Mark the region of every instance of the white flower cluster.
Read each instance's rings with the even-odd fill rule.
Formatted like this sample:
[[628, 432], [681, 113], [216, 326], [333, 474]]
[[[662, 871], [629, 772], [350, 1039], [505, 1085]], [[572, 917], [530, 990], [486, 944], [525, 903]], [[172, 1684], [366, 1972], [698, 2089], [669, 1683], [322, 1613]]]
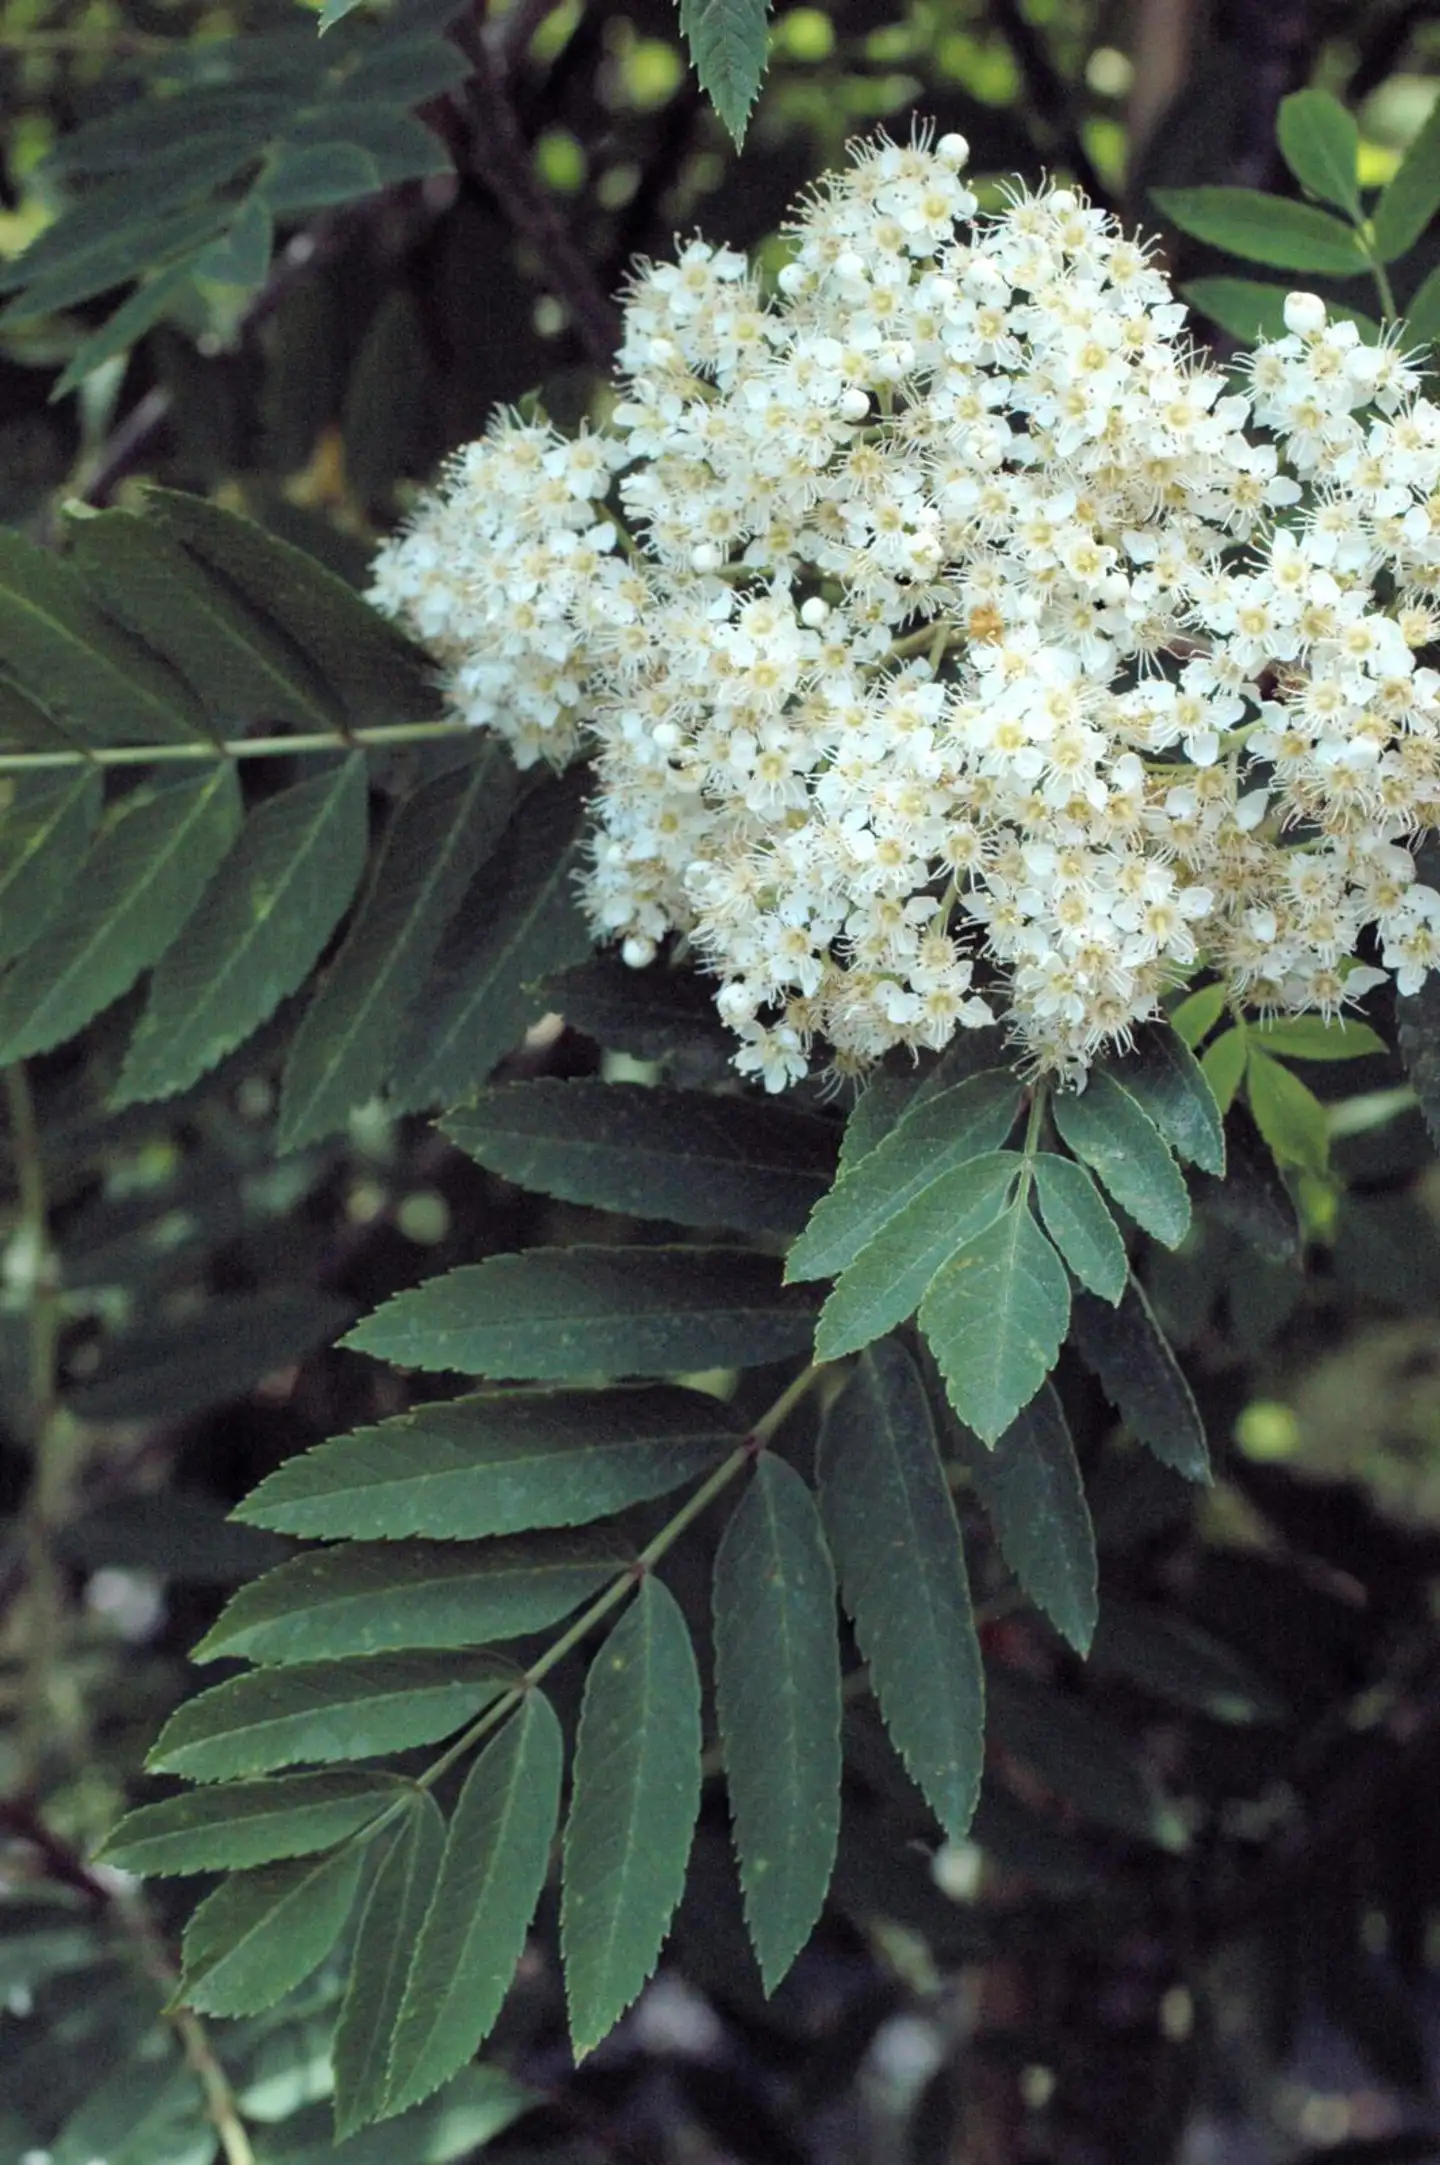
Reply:
[[958, 1028], [1004, 1019], [1035, 1066], [1077, 1075], [1201, 964], [1261, 1009], [1333, 1011], [1383, 974], [1353, 961], [1368, 926], [1403, 990], [1440, 959], [1440, 895], [1418, 883], [1408, 841], [1440, 817], [1440, 677], [1414, 658], [1440, 634], [1440, 416], [1392, 345], [1368, 346], [1310, 296], [1291, 296], [1287, 335], [1254, 355], [1246, 398], [1186, 345], [1185, 312], [1144, 250], [1071, 190], [1053, 187], [977, 219], [960, 137], [866, 145], [802, 207], [773, 296], [737, 254], [697, 241], [637, 277], [627, 301], [618, 398], [604, 427], [574, 438], [509, 416], [466, 450], [377, 562], [373, 598], [434, 648], [457, 712], [504, 735], [522, 764], [588, 755], [598, 774], [587, 900], [595, 925], [638, 966], [673, 931], [719, 976], [718, 1007], [742, 1040], [736, 1064], [778, 1090], [822, 1058], [850, 1072], [898, 1045], [942, 1047]]

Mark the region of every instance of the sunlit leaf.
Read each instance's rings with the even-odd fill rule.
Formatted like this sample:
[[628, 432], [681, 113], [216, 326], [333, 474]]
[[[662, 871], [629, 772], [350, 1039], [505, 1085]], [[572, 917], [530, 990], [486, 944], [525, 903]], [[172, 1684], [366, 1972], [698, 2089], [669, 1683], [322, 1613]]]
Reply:
[[1277, 114], [1277, 136], [1282, 156], [1293, 175], [1310, 194], [1358, 219], [1361, 207], [1357, 176], [1360, 139], [1357, 121], [1331, 93], [1309, 87], [1282, 98]]
[[1354, 275], [1365, 270], [1365, 256], [1356, 231], [1324, 210], [1246, 188], [1219, 186], [1151, 190], [1151, 199], [1164, 217], [1186, 233], [1237, 256], [1285, 270]]
[[1186, 1235], [1192, 1210], [1185, 1182], [1161, 1133], [1133, 1095], [1110, 1075], [1098, 1069], [1091, 1072], [1083, 1092], [1058, 1091], [1051, 1102], [1056, 1125], [1068, 1147], [1092, 1168], [1102, 1183], [1143, 1229], [1173, 1248]]
[[937, 1271], [950, 1257], [999, 1218], [1022, 1161], [1016, 1153], [992, 1152], [957, 1165], [914, 1195], [865, 1246], [837, 1280], [817, 1322], [815, 1345], [817, 1359], [832, 1360], [872, 1342], [913, 1315]]
[[1058, 1357], [1071, 1309], [1067, 1275], [1054, 1249], [1023, 1201], [958, 1253], [934, 1278], [921, 1306], [920, 1323], [945, 1380], [949, 1398], [960, 1418], [987, 1443], [995, 1441], [1040, 1387]]
[[1381, 192], [1371, 217], [1375, 249], [1383, 262], [1390, 263], [1407, 254], [1424, 233], [1440, 207], [1440, 106], [1432, 104], [1427, 118], [1409, 146], [1397, 170]]
[[1113, 1303], [1122, 1296], [1129, 1262], [1118, 1227], [1089, 1173], [1076, 1161], [1051, 1152], [1038, 1152], [1033, 1161], [1036, 1196], [1043, 1225], [1075, 1276], [1088, 1288]]

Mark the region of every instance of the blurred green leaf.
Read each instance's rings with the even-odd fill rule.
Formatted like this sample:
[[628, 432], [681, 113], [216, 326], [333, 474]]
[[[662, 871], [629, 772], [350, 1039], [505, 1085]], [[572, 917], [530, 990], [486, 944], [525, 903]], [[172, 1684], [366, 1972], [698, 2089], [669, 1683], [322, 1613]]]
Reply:
[[1374, 1055], [1386, 1056], [1388, 1049], [1383, 1040], [1367, 1025], [1344, 1016], [1328, 1019], [1314, 1014], [1280, 1017], [1247, 1024], [1249, 1046], [1283, 1059], [1299, 1059], [1315, 1062], [1332, 1062]]
[[1371, 224], [1377, 255], [1387, 264], [1407, 254], [1424, 233], [1440, 207], [1440, 103], [1435, 103], [1374, 207]]
[[1253, 1038], [1247, 1052], [1246, 1079], [1247, 1098], [1258, 1128], [1280, 1167], [1292, 1166], [1323, 1179], [1329, 1172], [1329, 1136], [1324, 1107], [1298, 1076], [1257, 1047]]
[[1365, 271], [1366, 257], [1354, 229], [1319, 208], [1245, 188], [1204, 186], [1151, 190], [1151, 199], [1164, 217], [1187, 234], [1244, 259], [1287, 270], [1353, 276]]
[[1282, 99], [1278, 108], [1277, 135], [1281, 153], [1292, 174], [1310, 194], [1358, 219], [1361, 207], [1357, 176], [1360, 141], [1358, 125], [1346, 108], [1330, 93], [1314, 88], [1297, 91]]
[[76, 1418], [97, 1422], [172, 1421], [246, 1395], [262, 1378], [333, 1338], [353, 1312], [349, 1305], [303, 1288], [274, 1285], [256, 1293], [216, 1295], [182, 1318], [145, 1321], [113, 1339], [95, 1375], [64, 1393], [65, 1408]]

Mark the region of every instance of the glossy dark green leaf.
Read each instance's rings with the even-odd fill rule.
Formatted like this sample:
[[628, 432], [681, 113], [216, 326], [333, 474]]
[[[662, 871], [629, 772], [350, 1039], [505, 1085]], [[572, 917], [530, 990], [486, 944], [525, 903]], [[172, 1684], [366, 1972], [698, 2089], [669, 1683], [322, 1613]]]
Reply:
[[1066, 1273], [1053, 1248], [1023, 1201], [957, 1254], [935, 1277], [920, 1309], [920, 1324], [944, 1377], [949, 1397], [960, 1418], [986, 1442], [994, 1442], [1035, 1394], [1056, 1362], [1070, 1315], [1070, 1291]]
[[90, 1379], [65, 1391], [64, 1404], [75, 1417], [95, 1421], [173, 1421], [244, 1396], [267, 1375], [332, 1339], [353, 1312], [348, 1305], [310, 1290], [276, 1285], [260, 1292], [216, 1295], [174, 1321], [150, 1320], [114, 1337]]
[[76, 771], [19, 778], [0, 818], [0, 965], [10, 961], [34, 941], [69, 892], [100, 814], [102, 791], [98, 772], [88, 767]]
[[1145, 1605], [1106, 1599], [1090, 1653], [1095, 1670], [1119, 1676], [1168, 1703], [1199, 1712], [1221, 1723], [1240, 1725], [1284, 1721], [1288, 1709], [1239, 1654], [1190, 1621]]
[[1046, 1384], [989, 1451], [974, 1448], [970, 1455], [971, 1472], [1003, 1553], [1024, 1591], [1080, 1653], [1087, 1653], [1097, 1621], [1098, 1577], [1095, 1537], [1075, 1451], [1061, 1403], [1052, 1385]]
[[478, 867], [498, 840], [510, 808], [512, 769], [499, 751], [436, 778], [398, 806], [377, 859], [371, 879], [343, 945], [304, 1016], [286, 1061], [281, 1093], [279, 1147], [286, 1151], [344, 1128], [351, 1113], [376, 1093], [389, 1067], [394, 1043], [449, 921]]
[[688, 1628], [677, 1602], [660, 1581], [650, 1574], [590, 1664], [577, 1734], [571, 1800], [565, 1835], [561, 1939], [571, 2037], [578, 2058], [603, 2039], [649, 1979], [682, 1891], [701, 1792], [701, 1687]]
[[390, 1774], [358, 1771], [294, 1775], [197, 1789], [129, 1813], [108, 1838], [100, 1855], [104, 1861], [146, 1877], [242, 1868], [327, 1849], [375, 1819], [403, 1794], [404, 1785]]
[[1112, 1304], [1121, 1298], [1129, 1268], [1123, 1240], [1108, 1207], [1087, 1171], [1077, 1161], [1048, 1152], [1038, 1152], [1033, 1161], [1036, 1199], [1043, 1224], [1077, 1280]]
[[758, 1460], [753, 1480], [727, 1524], [715, 1561], [714, 1594], [716, 1705], [747, 1924], [767, 1993], [783, 1979], [819, 1917], [833, 1868], [839, 1820], [841, 1699], [834, 1574], [814, 1500], [801, 1478], [784, 1462], [767, 1455]]
[[389, 1539], [410, 1534], [466, 1540], [592, 1520], [669, 1491], [709, 1470], [735, 1441], [738, 1425], [719, 1401], [697, 1392], [661, 1385], [600, 1390], [483, 1393], [424, 1406], [297, 1454], [252, 1492], [235, 1514], [248, 1523], [315, 1538]]
[[1083, 1092], [1058, 1091], [1051, 1102], [1056, 1125], [1070, 1151], [1090, 1166], [1104, 1185], [1141, 1228], [1172, 1248], [1183, 1238], [1190, 1224], [1191, 1208], [1186, 1184], [1159, 1129], [1131, 1093], [1111, 1076], [1098, 1068], [1090, 1073]]
[[864, 1247], [837, 1280], [816, 1324], [816, 1358], [829, 1361], [865, 1346], [907, 1320], [915, 1312], [935, 1274], [950, 1257], [999, 1218], [1023, 1161], [1017, 1153], [989, 1152], [952, 1168], [913, 1196]]
[[758, 1099], [585, 1079], [501, 1084], [480, 1092], [440, 1123], [450, 1140], [488, 1169], [520, 1185], [589, 1206], [693, 1226], [725, 1226], [747, 1231], [788, 1233], [797, 1229], [828, 1186], [835, 1167], [834, 1127], [827, 1120]]
[[1009, 1668], [987, 1661], [986, 1680], [991, 1735], [997, 1745], [1020, 1761], [1078, 1816], [1092, 1824], [1172, 1852], [1183, 1851], [1188, 1839], [1183, 1819], [1153, 1782], [1128, 1741], [1079, 1697]]
[[786, 1278], [796, 1281], [834, 1276], [852, 1264], [865, 1246], [924, 1188], [957, 1165], [1000, 1148], [1012, 1128], [1020, 1100], [1020, 1086], [1010, 1073], [994, 1069], [972, 1077], [918, 1104], [847, 1173], [818, 1205], [787, 1259]]
[[1324, 1106], [1294, 1072], [1250, 1042], [1248, 1049], [1245, 1083], [1247, 1098], [1255, 1122], [1280, 1167], [1293, 1167], [1323, 1179], [1329, 1171], [1329, 1131]]
[[240, 1655], [266, 1663], [306, 1662], [406, 1648], [477, 1646], [537, 1631], [569, 1613], [624, 1568], [626, 1552], [616, 1539], [595, 1534], [567, 1534], [471, 1545], [414, 1542], [342, 1545], [299, 1557], [241, 1589], [194, 1651], [196, 1661]]
[[1288, 168], [1308, 193], [1358, 219], [1361, 207], [1357, 175], [1360, 139], [1356, 120], [1330, 92], [1307, 87], [1282, 99], [1278, 108], [1277, 135], [1280, 149]]
[[547, 1870], [559, 1807], [564, 1748], [559, 1724], [543, 1693], [530, 1691], [519, 1710], [486, 1748], [468, 1776], [453, 1817], [436, 1888], [415, 1953], [392, 2039], [386, 2108], [392, 2114], [426, 2097], [471, 2058], [493, 2026], [514, 1975]]
[[363, 1849], [356, 1844], [320, 1858], [303, 1858], [232, 1874], [193, 1914], [183, 1940], [183, 1973], [177, 1997], [202, 2012], [217, 2015], [249, 2014], [273, 2005], [314, 1970], [333, 1946], [354, 1902], [363, 1861]]
[[72, 516], [68, 524], [71, 560], [110, 615], [156, 652], [191, 685], [221, 736], [238, 736], [257, 723], [324, 732], [335, 728], [341, 716], [306, 657], [259, 612], [202, 571], [184, 547], [156, 521], [118, 510]]
[[269, 615], [310, 659], [318, 676], [338, 699], [351, 726], [358, 727], [437, 719], [440, 704], [425, 657], [355, 592], [307, 552], [280, 539], [254, 522], [191, 494], [151, 488], [145, 496], [146, 514], [187, 547], [203, 565], [233, 585], [253, 606]]
[[1407, 254], [1424, 233], [1440, 208], [1440, 109], [1433, 103], [1427, 118], [1409, 146], [1397, 170], [1381, 192], [1371, 217], [1375, 249], [1383, 262], [1390, 263]]
[[864, 1085], [845, 1122], [840, 1152], [839, 1171], [842, 1177], [854, 1170], [855, 1166], [889, 1134], [909, 1107], [917, 1087], [914, 1075], [878, 1070]]
[[1224, 1178], [1225, 1146], [1223, 1119], [1203, 1072], [1184, 1038], [1168, 1023], [1146, 1025], [1137, 1033], [1134, 1051], [1113, 1068], [1114, 1078], [1129, 1092], [1175, 1153], [1218, 1178]]
[[592, 939], [574, 888], [580, 859], [576, 833], [583, 805], [582, 778], [572, 775], [541, 787], [524, 805], [505, 844], [473, 883], [444, 941], [431, 978], [420, 993], [392, 1071], [391, 1093], [402, 1110], [455, 1104], [483, 1082], [543, 1009], [531, 986], [552, 973], [580, 962], [590, 950]]
[[1365, 257], [1356, 231], [1326, 211], [1247, 188], [1206, 186], [1151, 190], [1151, 199], [1164, 217], [1182, 231], [1234, 255], [1280, 269], [1354, 276], [1365, 270]]
[[212, 1782], [265, 1773], [295, 1763], [359, 1760], [447, 1738], [493, 1700], [507, 1686], [504, 1670], [492, 1657], [447, 1653], [415, 1653], [264, 1669], [238, 1676], [185, 1702], [166, 1724], [146, 1761], [151, 1770], [178, 1774], [193, 1782]]
[[690, 51], [699, 82], [737, 147], [743, 142], [752, 108], [758, 95], [766, 67], [768, 7], [765, 0], [680, 0], [680, 25]]
[[1087, 1294], [1077, 1294], [1073, 1313], [1074, 1335], [1079, 1351], [1138, 1440], [1164, 1464], [1191, 1480], [1209, 1480], [1210, 1466], [1203, 1425], [1191, 1391], [1139, 1283], [1132, 1276], [1119, 1306], [1114, 1310]]
[[232, 766], [218, 761], [197, 777], [131, 791], [105, 818], [59, 909], [0, 984], [0, 1061], [8, 1063], [63, 1043], [130, 987], [143, 970], [159, 959], [186, 927], [218, 860], [225, 858], [240, 822], [240, 797]]
[[305, 978], [353, 895], [365, 863], [368, 834], [368, 793], [364, 756], [358, 752], [262, 802], [247, 818], [238, 844], [214, 876], [185, 934], [152, 979], [147, 1006], [129, 1050], [115, 1098], [117, 1104], [166, 1096], [184, 1088], [250, 1035]]
[[429, 1793], [417, 1790], [376, 1869], [363, 1911], [332, 2051], [335, 2086], [335, 2136], [338, 2142], [383, 2114], [390, 2046], [405, 1991], [411, 1960], [437, 1885], [447, 1838], [446, 1820]]
[[804, 1349], [810, 1343], [814, 1307], [803, 1291], [782, 1285], [779, 1263], [766, 1254], [722, 1247], [576, 1247], [532, 1250], [457, 1268], [393, 1299], [349, 1334], [344, 1344], [405, 1367], [553, 1381], [598, 1371], [614, 1374], [669, 1374], [768, 1363]]
[[897, 1341], [886, 1340], [865, 1354], [824, 1418], [817, 1459], [822, 1518], [881, 1713], [907, 1767], [951, 1841], [964, 1839], [975, 1809], [984, 1757], [984, 1687], [963, 1548], [923, 1383], [909, 1355]]

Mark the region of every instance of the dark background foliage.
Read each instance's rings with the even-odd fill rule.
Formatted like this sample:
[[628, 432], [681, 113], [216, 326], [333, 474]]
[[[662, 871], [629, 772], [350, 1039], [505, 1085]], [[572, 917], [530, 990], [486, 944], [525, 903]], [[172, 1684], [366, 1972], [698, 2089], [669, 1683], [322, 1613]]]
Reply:
[[[541, 2101], [483, 2154], [552, 2165], [939, 2165], [1228, 2165], [1437, 2156], [1440, 1713], [1440, 1201], [1430, 1140], [1396, 1061], [1302, 1067], [1331, 1116], [1334, 1182], [1283, 1190], [1238, 1111], [1233, 1164], [1179, 1255], [1149, 1249], [1142, 1274], [1198, 1397], [1219, 1471], [1198, 1491], [1128, 1444], [1078, 1361], [1059, 1373], [1101, 1537], [1104, 1622], [1087, 1666], [1018, 1602], [969, 1487], [961, 1495], [993, 1692], [989, 1776], [972, 1847], [929, 1869], [930, 1822], [866, 1704], [850, 1707], [840, 1868], [821, 1932], [768, 2004], [742, 1936], [719, 1785], [707, 1791], [688, 1894], [658, 1984], [610, 2042], [575, 2072], [542, 1933], [490, 2049]], [[558, 417], [583, 412], [614, 335], [612, 296], [630, 260], [691, 229], [761, 247], [799, 186], [874, 122], [962, 129], [980, 175], [1072, 173], [1100, 200], [1153, 227], [1149, 188], [1225, 182], [1284, 189], [1273, 133], [1280, 98], [1317, 81], [1358, 110], [1376, 183], [1425, 111], [1440, 50], [1440, 9], [1336, 0], [1101, 0], [849, 0], [777, 14], [767, 84], [740, 157], [687, 74], [670, 0], [519, 2], [506, 17], [457, 26], [465, 79], [421, 107], [446, 169], [283, 224], [269, 277], [232, 312], [188, 304], [58, 403], [53, 386], [115, 294], [0, 326], [0, 518], [43, 536], [63, 495], [123, 504], [137, 478], [222, 497], [359, 583], [371, 544], [444, 452], [537, 388]], [[64, 2118], [131, 2053], [143, 2024], [118, 1955], [154, 1927], [157, 1965], [184, 1910], [164, 1882], [141, 1926], [123, 1891], [84, 1861], [122, 1803], [165, 1793], [136, 1770], [161, 1720], [193, 1686], [185, 1657], [229, 1590], [284, 1551], [224, 1514], [294, 1450], [404, 1407], [403, 1379], [330, 1343], [342, 1323], [439, 1268], [571, 1236], [589, 1219], [482, 1172], [424, 1121], [374, 1107], [340, 1139], [277, 1155], [275, 1078], [291, 1013], [177, 1101], [105, 1110], [135, 1007], [122, 1002], [10, 1094], [19, 1167], [33, 1116], [65, 1293], [55, 1321], [75, 1433], [70, 1457], [34, 1483], [19, 1418], [0, 1434], [0, 1879], [15, 1957], [0, 1956], [0, 2152], [37, 2099]], [[314, 32], [290, 4], [7, 0], [0, 10], [0, 247], [14, 253], [39, 223], [44, 155], [74, 128], [149, 95], [206, 42]], [[218, 2040], [230, 2080], [276, 2162], [329, 2154], [320, 2078], [329, 2017], [323, 1976], [273, 2024], [257, 2019]], [[597, 1038], [540, 1018], [503, 1073], [583, 1077], [602, 1068]], [[25, 1399], [26, 1261], [12, 1244], [0, 1325], [0, 1401]], [[461, 2125], [353, 2151], [400, 2164], [473, 2154]], [[670, 1580], [700, 1634], [712, 1538]], [[29, 1970], [20, 1953], [42, 1929], [71, 1948]], [[1196, 243], [1175, 241], [1179, 276], [1216, 269]], [[159, 2121], [139, 2156], [172, 2165]], [[802, 1464], [814, 1442], [799, 1422], [784, 1445]]]

